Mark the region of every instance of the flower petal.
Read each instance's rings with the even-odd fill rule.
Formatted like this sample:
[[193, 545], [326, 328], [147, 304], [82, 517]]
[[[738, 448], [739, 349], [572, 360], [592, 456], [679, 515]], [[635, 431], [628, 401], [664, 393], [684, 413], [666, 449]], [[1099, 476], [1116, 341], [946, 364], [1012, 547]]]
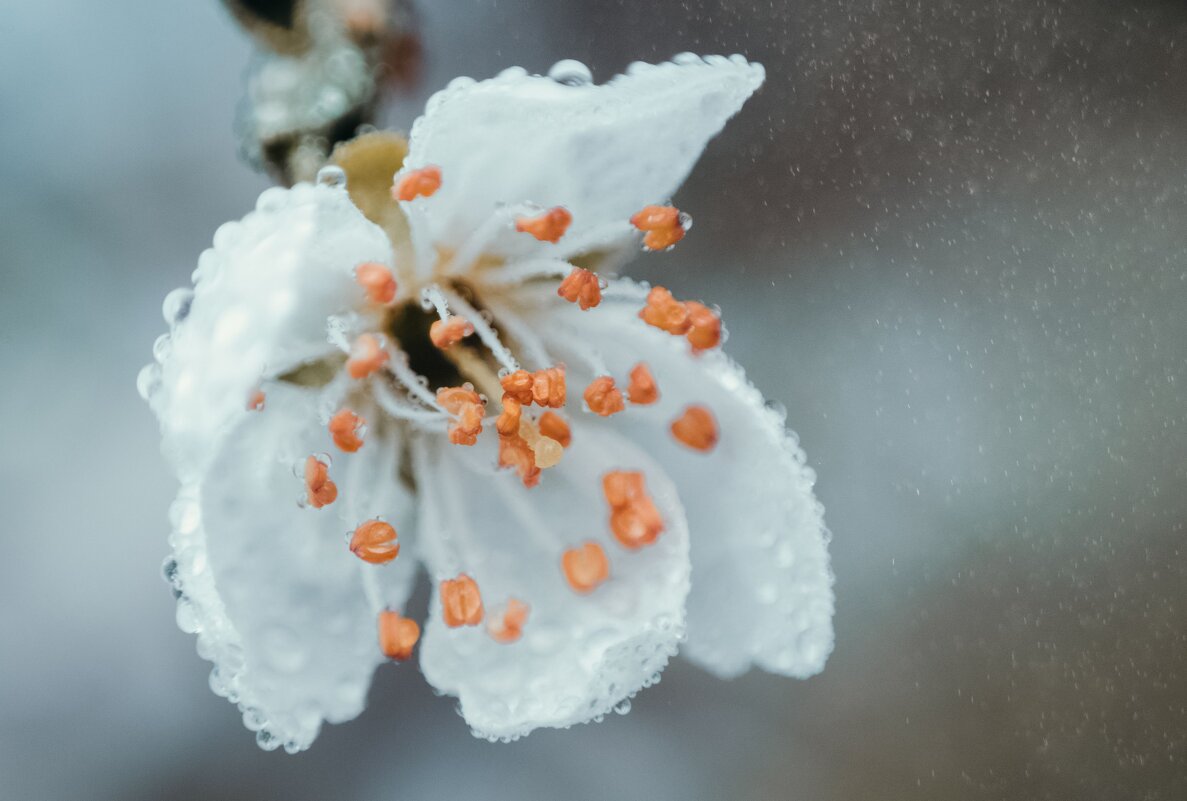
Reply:
[[[644, 324], [636, 315], [643, 301], [623, 298], [643, 295], [621, 278], [612, 284], [608, 299], [595, 312], [583, 313], [568, 304], [543, 303], [529, 321], [538, 330], [558, 333], [555, 343], [569, 365], [569, 380], [575, 387], [592, 378], [588, 355], [595, 350], [611, 375], [624, 382], [633, 365], [645, 361], [656, 381], [660, 398], [651, 406], [633, 406], [613, 417], [611, 424], [660, 463], [676, 483], [688, 517], [694, 580], [688, 602], [688, 640], [682, 652], [701, 665], [722, 676], [736, 676], [754, 665], [778, 674], [805, 677], [821, 670], [833, 646], [833, 592], [822, 507], [811, 492], [815, 478], [794, 435], [785, 431], [783, 414], [770, 408], [739, 366], [718, 350], [692, 355], [687, 341]], [[720, 439], [712, 449], [703, 453], [676, 441], [669, 427], [690, 404], [705, 405], [715, 419]]]
[[[317, 392], [283, 385], [270, 394], [266, 410], [242, 413], [203, 481], [185, 485], [172, 509], [174, 554], [165, 569], [178, 595], [178, 623], [185, 630], [198, 633], [198, 653], [214, 662], [211, 688], [238, 704], [262, 746], [300, 750], [314, 741], [323, 720], [340, 723], [360, 713], [372, 671], [382, 658], [376, 639], [376, 613], [383, 606], [401, 607], [414, 582], [415, 560], [407, 554], [382, 567], [364, 564], [349, 551], [346, 534], [365, 518], [384, 516], [402, 536], [412, 533], [412, 498], [398, 481], [399, 448], [393, 431], [372, 427], [365, 446], [356, 454], [334, 454], [329, 476], [338, 485], [339, 499], [320, 510], [298, 506], [305, 485], [292, 469], [312, 453], [331, 450], [329, 436], [318, 412]], [[364, 580], [362, 571], [370, 571], [374, 581]]]
[[764, 69], [740, 56], [699, 58], [690, 54], [661, 65], [637, 64], [605, 85], [568, 85], [515, 68], [487, 81], [457, 80], [430, 100], [426, 112], [413, 126], [407, 167], [440, 166], [444, 180], [433, 197], [416, 201], [411, 218], [415, 236], [454, 250], [503, 204], [531, 203], [543, 208], [563, 206], [574, 215], [570, 229], [558, 245], [542, 244], [523, 234], [492, 244], [488, 253], [572, 252], [577, 242], [587, 248], [600, 247], [629, 231], [628, 217], [646, 205], [665, 201], [677, 190], [708, 142], [764, 80]]
[[[541, 727], [565, 727], [601, 716], [655, 680], [673, 653], [683, 630], [683, 605], [688, 588], [687, 527], [673, 485], [653, 461], [628, 443], [594, 427], [575, 426], [572, 444], [557, 467], [546, 470], [538, 487], [526, 490], [513, 473], [495, 471], [494, 436], [483, 436], [473, 448], [449, 447], [427, 439], [420, 440], [415, 462], [422, 504], [420, 541], [431, 575], [437, 583], [466, 572], [476, 580], [489, 614], [513, 597], [531, 608], [521, 639], [509, 644], [496, 642], [482, 626], [449, 628], [444, 623], [435, 595], [421, 650], [421, 667], [427, 679], [440, 691], [458, 695], [464, 718], [479, 737], [511, 739]], [[642, 469], [649, 490], [667, 526], [655, 544], [638, 551], [625, 551], [610, 536], [601, 476], [612, 469]], [[610, 561], [610, 578], [587, 595], [578, 594], [567, 584], [561, 565], [562, 552], [589, 539], [600, 544]]]
[[153, 349], [161, 366], [150, 365], [142, 375], [142, 388], [161, 422], [164, 449], [185, 482], [202, 475], [224, 436], [263, 379], [280, 375], [298, 365], [337, 352], [327, 341], [327, 317], [361, 306], [363, 294], [352, 273], [357, 264], [371, 260], [391, 265], [392, 249], [382, 230], [364, 218], [341, 188], [303, 184], [290, 190], [269, 189], [261, 195], [254, 213], [218, 228], [213, 248], [202, 254], [194, 275], [195, 289], [172, 292], [165, 308], [173, 328]]

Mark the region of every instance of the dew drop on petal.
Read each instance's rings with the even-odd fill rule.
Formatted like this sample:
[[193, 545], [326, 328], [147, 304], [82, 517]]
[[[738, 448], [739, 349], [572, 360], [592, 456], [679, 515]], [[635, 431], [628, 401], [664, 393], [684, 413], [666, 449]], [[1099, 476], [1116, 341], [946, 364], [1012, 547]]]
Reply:
[[614, 706], [613, 710], [616, 714], [625, 715], [631, 711], [632, 706], [632, 702], [630, 698], [625, 698], [616, 705]]
[[177, 603], [176, 614], [176, 621], [179, 629], [187, 633], [197, 633], [201, 627], [195, 610], [191, 602], [180, 598]]
[[569, 86], [582, 86], [591, 84], [593, 80], [592, 73], [586, 65], [579, 61], [571, 59], [560, 60], [552, 66], [548, 72], [548, 77], [557, 82]]
[[316, 179], [318, 184], [325, 186], [336, 188], [346, 188], [347, 180], [346, 173], [342, 168], [335, 165], [328, 165], [323, 167], [318, 171]]
[[136, 383], [138, 392], [144, 400], [149, 401], [155, 395], [161, 384], [160, 367], [155, 363], [144, 366], [138, 374]]
[[172, 326], [178, 325], [188, 316], [194, 295], [193, 290], [185, 287], [181, 287], [168, 292], [162, 304], [162, 315], [166, 323]]
[[265, 751], [271, 751], [275, 750], [281, 745], [281, 741], [270, 732], [264, 728], [256, 733], [256, 741], [258, 746]]

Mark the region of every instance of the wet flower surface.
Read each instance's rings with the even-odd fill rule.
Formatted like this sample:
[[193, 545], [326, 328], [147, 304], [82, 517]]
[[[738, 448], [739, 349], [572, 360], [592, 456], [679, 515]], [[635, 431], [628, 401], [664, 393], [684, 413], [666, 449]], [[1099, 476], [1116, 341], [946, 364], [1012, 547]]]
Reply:
[[[194, 288], [174, 291], [164, 304], [171, 331], [160, 339], [139, 384], [161, 421], [164, 447], [183, 485], [172, 514], [174, 554], [166, 568], [178, 594], [178, 624], [198, 634], [198, 652], [215, 663], [211, 687], [239, 705], [263, 747], [307, 748], [322, 725], [358, 715], [375, 666], [414, 655], [432, 686], [456, 697], [474, 733], [501, 740], [599, 718], [652, 682], [677, 650], [718, 675], [735, 676], [753, 666], [799, 678], [820, 671], [832, 647], [832, 583], [821, 509], [811, 493], [814, 477], [783, 421], [720, 348], [725, 335], [716, 310], [615, 275], [630, 253], [691, 246], [689, 217], [669, 202], [704, 147], [762, 82], [763, 69], [742, 59], [685, 55], [666, 65], [640, 65], [600, 87], [574, 62], [563, 62], [546, 78], [515, 69], [483, 83], [461, 78], [432, 98], [408, 141], [373, 133], [339, 149], [316, 183], [265, 191], [251, 215], [220, 228], [194, 274]], [[421, 626], [404, 613], [420, 564], [435, 583], [428, 618]]]

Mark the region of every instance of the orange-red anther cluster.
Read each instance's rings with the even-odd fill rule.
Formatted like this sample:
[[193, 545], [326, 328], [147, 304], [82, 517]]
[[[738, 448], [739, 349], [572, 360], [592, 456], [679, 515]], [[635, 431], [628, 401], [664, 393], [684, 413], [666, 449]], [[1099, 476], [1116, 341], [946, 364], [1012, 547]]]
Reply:
[[517, 217], [515, 224], [516, 231], [530, 234], [539, 241], [555, 243], [564, 235], [572, 221], [572, 214], [565, 208], [559, 206], [548, 210], [534, 217]]
[[369, 301], [378, 304], [387, 304], [393, 301], [397, 292], [397, 284], [391, 270], [384, 265], [376, 262], [368, 262], [358, 265], [355, 269], [355, 275], [356, 281], [364, 290]]
[[405, 172], [398, 180], [392, 190], [393, 198], [399, 201], [411, 201], [418, 197], [430, 197], [441, 187], [442, 177], [440, 167], [431, 165], [423, 168]]
[[611, 509], [610, 527], [615, 537], [624, 547], [635, 549], [653, 543], [664, 529], [662, 517], [647, 492], [643, 473], [631, 471], [611, 471], [603, 476], [603, 488], [605, 497]]
[[307, 503], [314, 508], [321, 508], [334, 502], [338, 494], [336, 484], [328, 478], [328, 465], [313, 455], [306, 458], [304, 469], [304, 477]]
[[609, 561], [602, 546], [592, 541], [587, 541], [578, 546], [564, 551], [561, 560], [562, 571], [569, 585], [578, 593], [589, 593], [609, 577]]
[[481, 431], [484, 414], [484, 405], [478, 393], [467, 387], [445, 387], [437, 390], [437, 400], [441, 407], [455, 418], [448, 428], [450, 442], [454, 444], [467, 445], [474, 445]]
[[446, 349], [460, 341], [474, 332], [474, 327], [465, 317], [454, 315], [445, 320], [436, 320], [430, 325], [429, 335], [433, 345], [440, 349]]
[[351, 410], [344, 408], [337, 412], [329, 421], [328, 430], [336, 446], [346, 452], [357, 452], [363, 445], [362, 432], [365, 425], [365, 420]]
[[639, 361], [631, 370], [629, 376], [630, 380], [627, 394], [631, 404], [646, 405], [655, 403], [659, 397], [658, 388], [647, 364]]
[[439, 592], [445, 624], [450, 627], [471, 626], [481, 623], [484, 616], [484, 611], [480, 592], [476, 582], [467, 574], [460, 574], [456, 579], [440, 581]]
[[584, 398], [589, 409], [596, 414], [606, 417], [625, 410], [625, 403], [622, 393], [616, 386], [612, 377], [602, 376], [595, 379], [586, 389], [584, 393]]
[[369, 333], [360, 335], [353, 344], [346, 366], [347, 371], [351, 378], [360, 379], [367, 377], [378, 370], [387, 362], [389, 357], [378, 335]]
[[674, 335], [686, 336], [694, 351], [699, 352], [716, 347], [721, 344], [722, 332], [721, 321], [718, 314], [703, 304], [695, 301], [683, 302], [677, 301], [668, 290], [658, 285], [650, 290], [644, 307], [638, 314], [648, 324]]
[[556, 366], [533, 372], [517, 370], [501, 378], [501, 385], [507, 395], [525, 405], [536, 404], [543, 407], [561, 408], [564, 404], [566, 399], [565, 371], [563, 366]]
[[371, 564], [385, 564], [395, 559], [399, 553], [400, 547], [397, 541], [397, 533], [391, 525], [381, 520], [374, 519], [363, 522], [355, 529], [350, 542], [350, 549], [357, 557]]
[[522, 403], [510, 396], [505, 394], [502, 400], [502, 410], [496, 421], [496, 430], [502, 436], [517, 436], [522, 418]]
[[564, 449], [569, 446], [572, 438], [570, 428], [564, 418], [552, 411], [546, 411], [539, 417], [538, 424], [541, 435], [556, 440]]
[[716, 421], [710, 410], [702, 405], [691, 405], [686, 407], [680, 417], [673, 421], [670, 428], [672, 435], [680, 442], [690, 448], [704, 452], [712, 450], [717, 443], [719, 435]]
[[395, 611], [385, 610], [378, 615], [378, 637], [381, 650], [387, 658], [402, 661], [409, 659], [420, 635], [420, 626], [413, 620], [402, 616]]
[[683, 238], [686, 232], [679, 211], [675, 207], [650, 205], [645, 207], [630, 218], [630, 222], [638, 229], [645, 232], [643, 243], [649, 250], [664, 250], [673, 246]]
[[493, 639], [502, 644], [512, 643], [520, 639], [525, 624], [530, 613], [530, 605], [515, 598], [509, 598], [505, 606], [488, 618], [487, 623], [488, 632]]
[[582, 310], [587, 310], [600, 304], [602, 297], [600, 282], [596, 274], [584, 268], [575, 267], [572, 271], [561, 283], [558, 288], [557, 293], [560, 297], [571, 303], [577, 303]]
[[541, 468], [537, 466], [535, 453], [531, 446], [518, 432], [510, 435], [500, 435], [499, 440], [498, 465], [502, 467], [512, 467], [518, 472], [525, 487], [531, 488], [539, 484]]

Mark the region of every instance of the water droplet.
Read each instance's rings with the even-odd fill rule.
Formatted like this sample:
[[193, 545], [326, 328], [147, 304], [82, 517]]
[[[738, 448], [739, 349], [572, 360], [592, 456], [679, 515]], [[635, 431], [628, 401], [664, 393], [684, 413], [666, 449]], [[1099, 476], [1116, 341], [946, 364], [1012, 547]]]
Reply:
[[630, 698], [625, 698], [616, 705], [614, 706], [613, 710], [616, 714], [623, 715], [628, 714], [631, 710], [632, 706], [632, 702]]
[[179, 628], [186, 633], [197, 633], [201, 627], [196, 611], [192, 603], [187, 600], [179, 599], [177, 604], [176, 613], [176, 621]]
[[550, 79], [567, 86], [582, 86], [591, 84], [593, 80], [592, 73], [586, 65], [579, 61], [571, 59], [567, 59], [558, 62], [551, 67], [548, 73]]
[[137, 391], [144, 400], [149, 401], [158, 390], [161, 384], [160, 369], [157, 364], [150, 364], [142, 368], [137, 377]]
[[346, 189], [347, 179], [345, 171], [341, 168], [335, 165], [327, 165], [319, 170], [317, 174], [317, 183], [324, 186]]
[[182, 322], [189, 314], [194, 294], [192, 289], [185, 287], [181, 287], [173, 290], [167, 294], [162, 304], [162, 315], [166, 323], [171, 326], [175, 326]]
[[294, 740], [289, 740], [284, 743], [284, 750], [289, 754], [295, 754], [301, 751], [301, 744]]
[[270, 732], [264, 728], [256, 733], [256, 741], [258, 746], [262, 749], [268, 751], [272, 751], [277, 749], [281, 745], [281, 741]]
[[171, 556], [164, 560], [162, 567], [162, 573], [166, 581], [175, 588], [180, 588], [181, 584], [179, 574], [179, 566], [176, 559]]

